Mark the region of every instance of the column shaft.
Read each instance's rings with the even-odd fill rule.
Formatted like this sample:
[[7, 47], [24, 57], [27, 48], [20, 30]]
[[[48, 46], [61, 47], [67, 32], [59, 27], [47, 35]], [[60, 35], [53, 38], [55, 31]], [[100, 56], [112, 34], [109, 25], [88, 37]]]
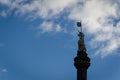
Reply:
[[87, 70], [85, 69], [77, 69], [77, 80], [87, 80]]

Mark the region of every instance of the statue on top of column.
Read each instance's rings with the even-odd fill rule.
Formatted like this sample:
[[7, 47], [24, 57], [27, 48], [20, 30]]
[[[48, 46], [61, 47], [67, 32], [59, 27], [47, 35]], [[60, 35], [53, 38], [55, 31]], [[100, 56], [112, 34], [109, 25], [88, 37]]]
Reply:
[[82, 51], [86, 52], [86, 48], [84, 42], [84, 34], [82, 33], [82, 29], [81, 22], [77, 22], [77, 26], [80, 27], [81, 31], [77, 31], [79, 32], [78, 37], [79, 35], [78, 46], [78, 51]]

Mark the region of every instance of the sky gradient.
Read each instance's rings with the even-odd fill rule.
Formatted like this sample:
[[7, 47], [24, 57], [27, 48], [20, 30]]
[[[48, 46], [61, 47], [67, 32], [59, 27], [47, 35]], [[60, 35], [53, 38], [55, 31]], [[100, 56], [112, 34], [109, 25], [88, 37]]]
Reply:
[[68, 1], [62, 0], [0, 0], [0, 80], [76, 80], [76, 70], [73, 65], [74, 59], [77, 53], [77, 44], [78, 38], [77, 33], [78, 35], [76, 23], [78, 21], [82, 21], [83, 27], [83, 31], [85, 35], [85, 42], [87, 50], [88, 55], [91, 59], [91, 65], [88, 71], [88, 80], [120, 80], [120, 0], [66, 0]]

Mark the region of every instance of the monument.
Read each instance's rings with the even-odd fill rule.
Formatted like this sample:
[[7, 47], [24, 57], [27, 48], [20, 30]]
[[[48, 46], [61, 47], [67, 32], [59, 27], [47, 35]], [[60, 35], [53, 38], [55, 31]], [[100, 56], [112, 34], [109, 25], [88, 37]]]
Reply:
[[77, 32], [79, 32], [78, 37], [79, 37], [78, 44], [78, 48], [77, 55], [74, 59], [74, 66], [76, 67], [77, 71], [77, 80], [87, 80], [87, 70], [90, 65], [90, 58], [87, 56], [86, 49], [84, 41], [84, 35], [82, 31], [82, 26], [81, 22], [77, 22], [77, 26], [78, 26], [80, 30]]

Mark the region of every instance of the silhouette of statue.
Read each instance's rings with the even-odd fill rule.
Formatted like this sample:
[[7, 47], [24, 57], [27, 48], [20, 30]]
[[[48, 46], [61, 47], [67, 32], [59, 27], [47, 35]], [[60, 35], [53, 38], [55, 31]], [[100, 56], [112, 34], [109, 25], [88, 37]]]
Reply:
[[77, 71], [77, 80], [87, 80], [87, 70], [90, 65], [90, 59], [87, 55], [85, 46], [84, 41], [84, 34], [82, 33], [82, 29], [81, 22], [77, 22], [77, 26], [80, 27], [81, 31], [79, 30], [78, 29], [79, 35], [78, 33], [79, 38], [78, 43], [78, 48], [77, 55], [74, 59], [74, 66], [76, 67]]
[[77, 23], [78, 27], [81, 27], [81, 31], [77, 31], [79, 32], [78, 37], [79, 35], [78, 46], [78, 51], [84, 51], [85, 53], [86, 50], [84, 42], [84, 34], [82, 33], [82, 29], [81, 22], [79, 22]]

